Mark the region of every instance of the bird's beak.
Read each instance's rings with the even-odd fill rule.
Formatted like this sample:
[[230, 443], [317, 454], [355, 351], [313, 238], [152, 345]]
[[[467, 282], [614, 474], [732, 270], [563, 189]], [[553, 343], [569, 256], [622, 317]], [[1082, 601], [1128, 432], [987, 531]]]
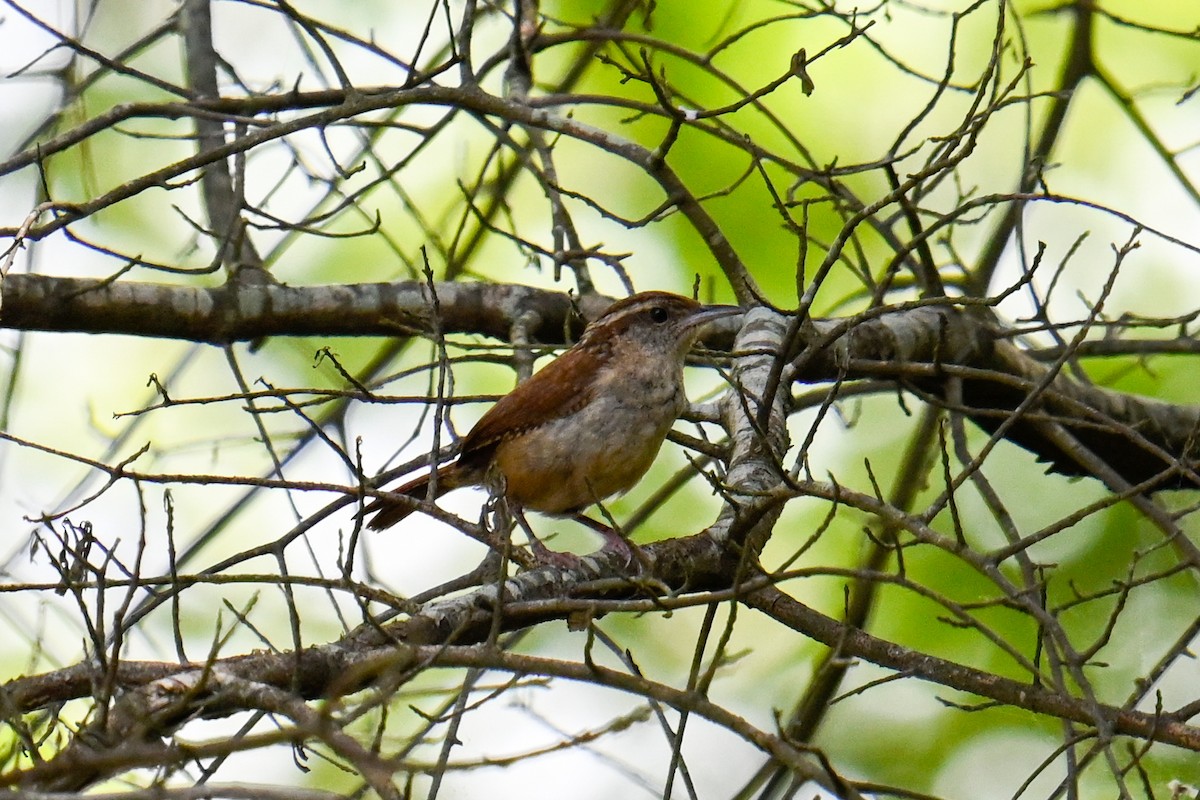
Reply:
[[742, 314], [746, 310], [738, 306], [718, 305], [704, 306], [683, 321], [684, 343], [693, 343], [707, 337], [716, 323], [724, 318]]
[[701, 332], [712, 323], [723, 318], [744, 313], [745, 309], [739, 306], [721, 305], [709, 305], [702, 308], [684, 320], [685, 330], [696, 330]]

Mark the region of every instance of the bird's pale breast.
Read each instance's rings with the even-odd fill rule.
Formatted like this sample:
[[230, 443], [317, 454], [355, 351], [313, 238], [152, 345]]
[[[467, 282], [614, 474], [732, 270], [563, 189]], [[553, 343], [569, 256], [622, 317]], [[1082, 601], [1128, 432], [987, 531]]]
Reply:
[[578, 510], [632, 487], [649, 469], [674, 421], [687, 403], [677, 376], [648, 368], [643, 374], [612, 376], [621, 386], [605, 386], [595, 393], [594, 400], [572, 415], [552, 421], [497, 445], [494, 464], [505, 477], [507, 497], [522, 507], [555, 515]]

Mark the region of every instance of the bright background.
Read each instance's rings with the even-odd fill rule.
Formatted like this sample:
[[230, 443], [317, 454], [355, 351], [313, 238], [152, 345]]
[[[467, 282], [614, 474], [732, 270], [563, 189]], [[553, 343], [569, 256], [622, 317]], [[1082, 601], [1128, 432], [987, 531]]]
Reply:
[[[1107, 21], [1098, 23], [1096, 46], [1105, 74], [1132, 96], [1186, 179], [1172, 173], [1113, 97], [1093, 80], [1083, 85], [1044, 175], [1050, 190], [1094, 205], [1033, 204], [1001, 264], [994, 289], [1015, 281], [1021, 262], [1045, 242], [1047, 265], [1037, 284], [1044, 294], [1059, 265], [1049, 316], [1058, 321], [1083, 319], [1132, 227], [1111, 210], [1153, 227], [1120, 275], [1103, 316], [1175, 317], [1200, 309], [1197, 254], [1200, 110], [1187, 88], [1199, 63], [1196, 43]], [[157, 402], [153, 373], [175, 399], [236, 395], [240, 380], [280, 387], [342, 387], [337, 371], [313, 354], [328, 345], [347, 368], [358, 369], [389, 343], [376, 340], [275, 339], [253, 351], [130, 338], [3, 331], [4, 431], [48, 448], [115, 463], [150, 445], [136, 467], [152, 473], [265, 475], [271, 463], [253, 416], [237, 400], [122, 416]], [[947, 692], [927, 684], [894, 680], [838, 703], [816, 742], [845, 770], [948, 797], [1008, 798], [1062, 738], [1058, 724], [1003, 710], [972, 714], [946, 710]], [[392, 179], [321, 225], [325, 232], [365, 231], [378, 213], [380, 233], [350, 239], [254, 232], [276, 278], [293, 285], [412, 279], [427, 247], [435, 273], [444, 271], [469, 186], [489, 156], [494, 131], [462, 118]], [[793, 79], [766, 100], [820, 166], [878, 160], [934, 91], [929, 82], [894, 69], [889, 58], [932, 76], [943, 72], [950, 11], [967, 3], [892, 4], [870, 30], [878, 50], [856, 41], [813, 64], [809, 97]], [[559, 776], [587, 776], [572, 797], [655, 795], [669, 748], [652, 722], [586, 746], [504, 767], [454, 773], [454, 796], [528, 797], [532, 781], [552, 787]], [[66, 458], [8, 444], [0, 446], [0, 497], [5, 575], [10, 583], [58, 580], [41, 552], [30, 549], [38, 527], [24, 518], [70, 507], [104, 487], [104, 475]], [[461, 758], [515, 755], [599, 725], [637, 705], [636, 699], [562, 683], [512, 692], [469, 718]], [[227, 520], [244, 488], [181, 485], [170, 487], [177, 547], [212, 537], [187, 566], [191, 571], [275, 538], [334, 496], [263, 491]], [[352, 163], [361, 132], [342, 126], [251, 154], [247, 195], [287, 220], [332, 207], [328, 188], [349, 191], [378, 175], [376, 165], [340, 182], [325, 148]], [[720, 301], [731, 297], [702, 242], [678, 216], [633, 229], [573, 203], [582, 241], [620, 254], [636, 288], [688, 291], [696, 273]], [[730, 649], [749, 653], [723, 671], [713, 695], [768, 730], [807, 683], [820, 649], [744, 614]], [[304, 46], [273, 10], [249, 3], [214, 3], [216, 46], [249, 89], [336, 86], [319, 54]], [[121, 253], [175, 266], [204, 267], [213, 247], [189, 222], [204, 220], [196, 191], [148, 191], [77, 226], [78, 232]], [[48, 181], [58, 201], [87, 198], [192, 151], [183, 122], [134, 120], [51, 162]], [[0, 25], [0, 154], [11, 154], [62, 101], [65, 54], [10, 6]], [[821, 473], [868, 492], [864, 457], [878, 476], [892, 474], [912, 425], [892, 394], [848, 402], [818, 433], [810, 458]], [[478, 546], [424, 518], [365, 541], [354, 576], [407, 596], [463, 573], [482, 558]], [[1090, 517], [1035, 549], [1036, 560], [1056, 565], [1053, 591], [1094, 590], [1123, 575], [1133, 553], [1155, 547], [1158, 536], [1123, 505]], [[795, 306], [796, 238], [782, 227], [761, 180], [751, 179], [706, 204], [774, 303]], [[28, 592], [0, 597], [0, 629], [11, 645], [0, 663], [8, 676], [62, 667], [82, 657], [80, 615], [73, 598]], [[1117, 698], [1195, 614], [1195, 579], [1182, 574], [1137, 594], [1104, 660]], [[166, 572], [164, 489], [120, 484], [71, 515], [128, 561], [146, 532], [145, 574]], [[167, 20], [176, 4], [151, 0], [103, 0], [97, 3], [27, 2], [28, 12], [111, 56]], [[182, 612], [190, 657], [200, 659], [241, 608], [278, 647], [290, 644], [284, 601], [277, 590], [249, 585], [189, 589]], [[944, 182], [927, 205], [950, 210], [961, 191], [1012, 192], [1021, 167], [1028, 113], [1037, 125], [1045, 103], [1015, 104], [993, 119], [954, 183]], [[1104, 495], [1096, 482], [1044, 478], [1028, 453], [1002, 445], [987, 470], [1029, 533]], [[1003, 674], [1012, 665], [979, 638], [939, 622], [938, 609], [909, 593], [885, 589], [873, 633]], [[782, 74], [796, 49], [817, 52], [847, 32], [832, 20], [794, 20], [761, 28], [723, 51], [717, 65], [745, 87], [758, 88]], [[638, 218], [656, 207], [661, 195], [636, 168], [565, 139], [556, 149], [560, 181], [623, 217]], [[425, 451], [433, 434], [411, 406], [379, 403], [354, 405], [334, 436], [349, 448], [359, 439], [367, 472]], [[652, 37], [701, 51], [760, 16], [786, 14], [791, 7], [771, 3], [659, 2], [649, 22]], [[660, 681], [684, 681], [701, 610], [660, 618], [608, 620], [607, 627]], [[425, 3], [297, 3], [305, 12], [409, 56], [426, 21]], [[749, 746], [694, 719], [685, 751], [703, 796], [729, 796], [761, 762]], [[1091, 361], [1093, 379], [1175, 402], [1196, 402], [1195, 371], [1188, 358]], [[1054, 85], [1070, 20], [1032, 3], [1016, 3], [1010, 34], [1034, 60], [1026, 92]], [[727, 188], [747, 167], [713, 138], [685, 130], [669, 160], [698, 195]], [[123, 265], [58, 234], [19, 253], [14, 269], [66, 276], [107, 276]], [[495, 234], [463, 266], [472, 277], [557, 287], [545, 260]], [[283, 749], [228, 762], [224, 780], [293, 781], [341, 789], [345, 776], [315, 760], [303, 777]], [[352, 523], [345, 512], [290, 554], [290, 573], [332, 575]], [[549, 212], [541, 189], [526, 177], [510, 192], [504, 226], [551, 247]], [[695, 483], [665, 506], [639, 539], [698, 529], [716, 513], [704, 487]], [[164, 98], [130, 78], [108, 76], [67, 107], [60, 129], [118, 103]], [[957, 598], [988, 597], [988, 587], [940, 554], [913, 554], [908, 573]], [[867, 520], [847, 513], [804, 558], [805, 565], [855, 566]], [[305, 643], [327, 641], [356, 620], [352, 604], [314, 591], [302, 604]], [[995, 28], [994, 3], [986, 3], [959, 30], [957, 74], [965, 81], [982, 69]], [[1200, 26], [1196, 3], [1103, 2], [1114, 16], [1181, 31]], [[785, 560], [822, 521], [825, 505], [798, 501], [789, 507], [764, 558]], [[666, 126], [619, 109], [582, 105], [575, 118], [653, 146]], [[37, 173], [27, 169], [0, 177], [0, 226], [17, 226], [39, 201]], [[283, 469], [289, 479], [353, 483], [341, 459], [319, 443], [306, 448]], [[710, 107], [734, 101], [737, 94], [677, 60], [661, 59], [673, 85]], [[355, 47], [339, 47], [341, 62], [357, 85], [400, 84], [404, 71]], [[125, 651], [130, 658], [174, 658], [169, 615], [161, 612], [141, 625]], [[949, 275], [971, 264], [991, 227], [962, 225], [934, 253]], [[851, 314], [865, 304], [859, 281], [837, 270], [820, 293], [817, 314]], [[912, 146], [956, 128], [973, 98], [951, 92], [907, 139]], [[475, 365], [456, 374], [457, 394], [495, 394], [512, 386], [508, 369]], [[843, 579], [796, 580], [784, 589], [828, 613], [840, 611]], [[1200, 783], [1193, 758], [1158, 748], [1146, 762], [1158, 787], [1173, 778]], [[183, 63], [176, 37], [137, 56], [136, 67], [180, 83]], [[614, 508], [620, 519], [687, 462], [670, 446], [649, 478]], [[596, 63], [578, 90], [648, 97], [644, 86], [626, 86], [612, 66]], [[578, 659], [582, 641], [557, 629], [533, 631], [523, 648]], [[1178, 662], [1159, 681], [1168, 706], [1194, 698], [1197, 668]], [[968, 494], [959, 505], [980, 548], [1001, 541], [985, 508]], [[761, 115], [745, 110], [730, 119], [763, 146], [790, 150]], [[263, 418], [281, 450], [308, 428], [294, 413], [275, 412]], [[813, 206], [811, 258], [838, 232], [839, 217]], [[495, 16], [476, 31], [479, 55], [502, 50], [508, 23]], [[374, 150], [388, 164], [410, 153], [415, 137], [396, 130]], [[537, 80], [552, 83], [567, 61], [567, 51], [550, 50], [534, 61]], [[545, 4], [546, 16], [586, 22], [599, 3]], [[218, 277], [177, 276], [136, 267], [124, 279], [214, 284]], [[430, 379], [424, 372], [386, 385], [390, 395], [424, 395]], [[431, 347], [419, 342], [399, 353], [389, 373], [428, 361]], [[221, 653], [246, 652], [263, 644], [249, 628], [236, 628]], [[861, 198], [874, 199], [887, 191], [876, 173], [848, 179]], [[1035, 779], [1029, 797], [1046, 797], [1063, 773], [1058, 762]], [[1032, 635], [1027, 619], [988, 619], [1015, 642]], [[1028, 295], [1020, 292], [1000, 309], [1014, 323], [1032, 313]], [[465, 491], [444, 504], [472, 519], [481, 497]], [[409, 124], [433, 124], [445, 109], [412, 107], [402, 118]], [[483, 407], [455, 406], [454, 427], [464, 433]], [[719, 385], [711, 372], [690, 377], [694, 398]], [[889, 250], [868, 236], [864, 258], [878, 267]], [[598, 288], [620, 295], [619, 278], [597, 266]], [[794, 441], [801, 441], [816, 416], [801, 411], [793, 423]], [[233, 729], [217, 721], [188, 729], [197, 739]], [[851, 675], [862, 686], [887, 674], [865, 664]], [[560, 543], [585, 551], [591, 540], [565, 531]], [[1002, 58], [1009, 76], [1020, 58], [1015, 42]], [[485, 89], [500, 93], [502, 66], [485, 78]], [[431, 676], [413, 688], [434, 691], [446, 676]], [[919, 150], [902, 165], [913, 170], [928, 153]], [[785, 193], [787, 176], [767, 169]], [[278, 569], [260, 561], [245, 571]]]

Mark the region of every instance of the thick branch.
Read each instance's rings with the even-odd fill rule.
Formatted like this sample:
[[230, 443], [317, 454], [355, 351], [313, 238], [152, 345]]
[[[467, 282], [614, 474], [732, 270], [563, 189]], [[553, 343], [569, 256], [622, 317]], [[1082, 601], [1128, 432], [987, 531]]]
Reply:
[[[408, 336], [435, 330], [429, 321], [431, 305], [427, 284], [415, 282], [313, 286], [255, 285], [205, 288], [160, 284], [49, 277], [40, 275], [9, 274], [0, 286], [3, 296], [0, 328], [87, 333], [113, 333], [221, 344], [273, 336]], [[442, 283], [435, 286], [443, 314], [437, 328], [448, 333], [475, 333], [507, 339], [513, 322], [524, 312], [535, 312], [543, 324], [531, 333], [544, 342], [561, 342], [564, 322], [571, 312], [571, 301], [561, 293], [514, 285]], [[612, 300], [592, 297], [578, 302], [588, 316], [596, 315]]]
[[[1133, 485], [1153, 489], [1200, 486], [1196, 471], [1199, 455], [1200, 407], [1166, 403], [1080, 383], [1032, 358], [1007, 342], [1008, 334], [988, 313], [939, 305], [926, 305], [872, 316], [818, 321], [801, 332], [794, 364], [795, 381], [888, 378], [946, 405], [948, 379], [962, 380], [962, 411], [984, 429], [1034, 452], [1054, 470], [1066, 475], [1091, 475], [1076, 458], [1045, 438], [1034, 423], [1048, 418], [1065, 426], [1078, 440]], [[275, 336], [410, 336], [431, 331], [428, 286], [417, 282], [292, 287], [277, 285], [201, 288], [119, 281], [104, 281], [9, 274], [0, 285], [3, 301], [0, 328], [122, 334], [183, 339], [216, 344]], [[442, 316], [438, 328], [445, 333], [476, 333], [506, 340], [520, 314], [532, 311], [540, 323], [530, 334], [541, 343], [562, 344], [567, 327], [578, 333], [582, 322], [572, 318], [572, 302], [561, 293], [516, 285], [450, 283], [435, 284]], [[586, 317], [595, 317], [611, 299], [592, 295], [578, 302]], [[729, 349], [733, 341], [727, 337], [709, 343]]]
[[[1008, 342], [1008, 333], [988, 313], [929, 305], [863, 320], [829, 320], [816, 323], [803, 341], [803, 352], [796, 360], [800, 380], [892, 377], [933, 401], [968, 415], [978, 426], [1033, 452], [1052, 470], [1067, 475], [1092, 475], [1076, 456], [1046, 438], [1037, 423], [1049, 420], [1061, 425], [1130, 484], [1147, 490], [1200, 487], [1200, 443], [1200, 406], [1167, 403], [1076, 381], [1059, 369], [1041, 363]], [[951, 406], [947, 399], [950, 379], [962, 381], [962, 405]]]
[[[714, 600], [711, 595], [694, 599], [664, 591], [655, 599], [620, 600], [619, 595], [644, 594], [649, 583], [617, 585], [611, 580], [596, 584], [576, 583], [566, 597], [556, 568], [525, 573], [505, 582], [505, 603], [496, 605], [494, 587], [486, 587], [460, 598], [432, 603], [408, 619], [377, 629], [363, 629], [339, 641], [294, 652], [261, 652], [202, 663], [124, 662], [116, 668], [117, 683], [133, 692], [144, 686], [161, 693], [168, 678], [178, 678], [184, 691], [157, 706], [170, 709], [171, 718], [182, 720], [194, 713], [215, 717], [242, 710], [207, 693], [187, 694], [195, 690], [198, 673], [215, 672], [294, 692], [305, 700], [344, 696], [370, 686], [380, 675], [383, 664], [391, 674], [437, 664], [443, 646], [485, 643], [496, 614], [503, 629], [518, 629], [550, 619], [565, 619], [577, 614], [611, 611], [648, 612]], [[1004, 704], [1064, 719], [1092, 723], [1090, 707], [1082, 700], [914, 651], [846, 626], [799, 603], [770, 586], [751, 581], [743, 585], [744, 601], [790, 627], [829, 645], [841, 647], [844, 654]], [[85, 663], [67, 669], [12, 680], [2, 689], [6, 714], [22, 714], [91, 694], [97, 666]], [[710, 544], [714, 539], [708, 533], [656, 543], [646, 548], [656, 566], [656, 576], [675, 582], [685, 577], [678, 567], [686, 564], [686, 578], [699, 583], [730, 581], [729, 564]], [[1171, 717], [1106, 706], [1101, 708], [1116, 733], [1200, 750], [1200, 730]], [[586, 560], [597, 576], [618, 572], [621, 566], [599, 559]]]

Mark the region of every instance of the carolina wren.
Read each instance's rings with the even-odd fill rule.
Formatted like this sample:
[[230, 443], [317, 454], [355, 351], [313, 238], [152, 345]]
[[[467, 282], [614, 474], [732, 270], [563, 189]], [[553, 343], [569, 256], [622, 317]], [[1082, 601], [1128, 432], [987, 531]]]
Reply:
[[[644, 292], [619, 301], [587, 327], [578, 342], [491, 407], [463, 439], [458, 459], [437, 469], [435, 497], [464, 486], [484, 485], [495, 494], [502, 494], [517, 513], [527, 509], [558, 516], [576, 515], [586, 507], [631, 488], [649, 469], [674, 421], [687, 407], [682, 371], [687, 353], [711, 322], [743, 310], [732, 306], [704, 306], [686, 297], [663, 292]], [[408, 516], [415, 508], [401, 501], [377, 498], [365, 506], [363, 514], [374, 514], [367, 527], [378, 530], [388, 528]], [[425, 499], [432, 476], [424, 474], [393, 491], [417, 499]], [[605, 537], [611, 540], [617, 536], [609, 530]]]

